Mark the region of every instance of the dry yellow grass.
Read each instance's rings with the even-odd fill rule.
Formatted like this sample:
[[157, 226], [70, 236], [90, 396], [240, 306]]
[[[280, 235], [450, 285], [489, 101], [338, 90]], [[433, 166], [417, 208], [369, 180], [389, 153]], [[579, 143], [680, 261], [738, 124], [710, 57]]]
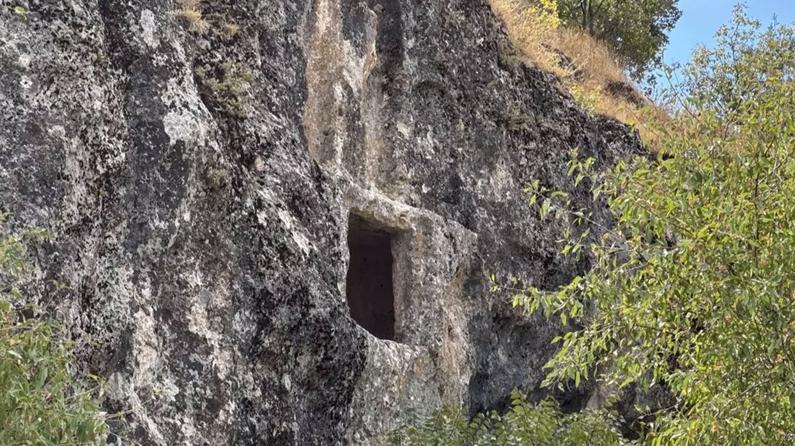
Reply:
[[585, 82], [605, 83], [609, 81], [614, 81], [630, 83], [620, 66], [609, 49], [603, 44], [594, 39], [591, 35], [584, 31], [565, 28], [558, 28], [555, 33], [552, 45], [571, 59], [574, 66], [581, 67]]
[[656, 147], [659, 136], [651, 124], [654, 119], [665, 119], [665, 113], [645, 98], [628, 78], [610, 50], [587, 33], [558, 26], [557, 19], [529, 0], [490, 0], [493, 11], [503, 22], [514, 45], [522, 54], [524, 62], [558, 75], [575, 98], [590, 111], [607, 116], [636, 127], [639, 131], [643, 140], [652, 148]]
[[531, 6], [527, 0], [491, 0], [492, 9], [505, 24], [512, 41], [525, 57], [525, 61], [538, 66], [543, 69], [562, 76], [567, 75], [558, 62], [558, 56], [550, 50], [549, 43], [555, 40], [557, 32], [558, 24], [550, 17], [545, 15], [543, 11], [539, 8]]
[[209, 28], [209, 23], [204, 19], [202, 15], [201, 0], [177, 0], [180, 7], [178, 14], [186, 20], [189, 27], [189, 31], [199, 34], [204, 34]]

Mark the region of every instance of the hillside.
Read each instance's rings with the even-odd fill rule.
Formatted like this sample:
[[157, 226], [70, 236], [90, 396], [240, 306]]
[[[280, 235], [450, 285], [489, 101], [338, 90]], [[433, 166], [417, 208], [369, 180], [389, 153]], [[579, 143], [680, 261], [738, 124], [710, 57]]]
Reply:
[[566, 90], [588, 111], [615, 119], [636, 128], [644, 141], [652, 148], [658, 144], [661, 137], [659, 125], [667, 119], [666, 113], [643, 95], [628, 76], [614, 54], [604, 43], [599, 41], [583, 30], [562, 26], [555, 10], [547, 10], [530, 0], [490, 0], [491, 7], [504, 24], [512, 45], [501, 49], [504, 57], [542, 69], [559, 77]]

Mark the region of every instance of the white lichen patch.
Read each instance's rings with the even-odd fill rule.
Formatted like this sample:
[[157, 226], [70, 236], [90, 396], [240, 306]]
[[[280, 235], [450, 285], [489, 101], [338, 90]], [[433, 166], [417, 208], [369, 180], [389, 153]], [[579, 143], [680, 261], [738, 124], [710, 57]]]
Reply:
[[203, 125], [199, 122], [193, 114], [188, 111], [180, 109], [170, 111], [164, 116], [163, 121], [164, 129], [169, 138], [169, 144], [173, 146], [178, 141], [201, 141], [205, 138], [206, 130]]
[[159, 426], [152, 417], [148, 416], [148, 412], [137, 393], [135, 386], [127, 378], [123, 373], [113, 373], [108, 381], [110, 388], [110, 394], [119, 397], [123, 397], [126, 403], [144, 426], [148, 434], [153, 439], [153, 444], [162, 445], [168, 444], [160, 430]]
[[305, 255], [308, 255], [311, 249], [309, 240], [306, 237], [298, 228], [302, 227], [295, 219], [293, 216], [283, 209], [279, 209], [277, 214], [287, 229], [291, 234], [293, 240]]
[[145, 43], [151, 48], [157, 48], [159, 45], [159, 39], [155, 37], [156, 26], [154, 13], [148, 9], [144, 9], [141, 13], [139, 24], [142, 30], [142, 37]]
[[134, 314], [135, 326], [135, 332], [133, 336], [133, 354], [137, 366], [134, 373], [134, 383], [139, 386], [151, 381], [158, 362], [158, 353], [157, 336], [155, 332], [155, 321], [151, 314], [151, 309], [147, 311], [140, 309]]
[[188, 444], [195, 444], [197, 439], [201, 438], [199, 433], [196, 428], [193, 424], [193, 419], [186, 416], [181, 416], [180, 428], [183, 435]]
[[477, 191], [482, 194], [490, 194], [500, 201], [505, 201], [510, 200], [515, 193], [521, 189], [515, 180], [509, 167], [504, 162], [499, 162], [490, 170], [482, 170], [478, 173], [481, 175], [476, 184]]
[[405, 123], [401, 121], [396, 122], [396, 127], [399, 133], [405, 138], [409, 138], [412, 134], [412, 130], [410, 126]]
[[25, 53], [18, 55], [17, 63], [20, 67], [24, 69], [28, 69], [30, 65], [31, 60], [31, 56], [28, 54], [23, 54]]
[[66, 131], [64, 126], [62, 125], [52, 125], [47, 128], [47, 130], [48, 134], [53, 137], [56, 138], [65, 138], [66, 136]]
[[330, 2], [327, 0], [321, 0], [316, 6], [316, 21], [317, 31], [320, 35], [328, 32], [332, 22], [331, 17], [335, 15], [332, 9], [334, 2]]
[[257, 156], [255, 160], [255, 167], [256, 171], [261, 172], [265, 170], [265, 163], [263, 159], [261, 157]]
[[[356, 48], [347, 40], [342, 39], [342, 47], [344, 55], [344, 61], [346, 62], [342, 67], [342, 73], [347, 83], [353, 91], [354, 96], [359, 97], [364, 87], [364, 83], [369, 73], [370, 68], [366, 62], [366, 57], [358, 57]], [[373, 49], [376, 41], [373, 38]], [[372, 65], [376, 64], [373, 60]]]
[[33, 81], [27, 76], [22, 75], [24, 76], [20, 76], [20, 79], [19, 84], [21, 88], [26, 90], [31, 88], [33, 84]]
[[187, 68], [180, 79], [174, 78], [169, 79], [166, 87], [161, 95], [161, 101], [165, 104], [173, 104], [173, 108], [169, 110], [163, 118], [164, 129], [169, 138], [170, 145], [174, 145], [178, 141], [183, 141], [192, 145], [202, 145], [207, 142], [209, 127], [208, 123], [212, 121], [206, 109], [199, 99], [196, 86], [192, 76]]
[[159, 384], [155, 391], [161, 398], [169, 402], [173, 402], [176, 400], [176, 396], [180, 393], [180, 388], [176, 385], [171, 377], [165, 377]]
[[[191, 332], [202, 337], [213, 350], [211, 361], [220, 379], [226, 379], [233, 366], [233, 352], [223, 341], [224, 337], [208, 317], [208, 308], [218, 306], [228, 301], [211, 290], [200, 270], [196, 267], [192, 271], [185, 273], [183, 277], [190, 287], [190, 293], [189, 298], [192, 302], [188, 316], [188, 327]], [[215, 283], [220, 289], [228, 289], [227, 285], [216, 278]]]

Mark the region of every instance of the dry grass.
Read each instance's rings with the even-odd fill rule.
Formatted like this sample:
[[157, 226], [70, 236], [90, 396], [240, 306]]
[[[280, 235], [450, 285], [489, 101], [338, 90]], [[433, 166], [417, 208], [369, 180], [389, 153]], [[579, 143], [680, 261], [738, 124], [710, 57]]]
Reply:
[[549, 48], [548, 44], [556, 39], [557, 29], [557, 24], [546, 20], [541, 10], [532, 6], [525, 0], [491, 0], [492, 9], [505, 24], [512, 41], [525, 57], [525, 61], [558, 75], [565, 76], [566, 73], [558, 62], [558, 56]]
[[567, 28], [559, 28], [555, 34], [553, 46], [571, 59], [574, 66], [581, 68], [584, 81], [603, 84], [609, 81], [614, 81], [631, 83], [609, 49], [586, 32]]
[[230, 40], [239, 34], [240, 30], [240, 26], [233, 22], [224, 22], [220, 27], [219, 34], [222, 38], [226, 40]]
[[207, 32], [209, 28], [209, 22], [203, 18], [202, 13], [201, 0], [177, 0], [180, 7], [178, 12], [179, 16], [183, 17], [187, 22], [189, 27], [189, 31], [199, 34], [203, 34]]
[[490, 0], [493, 11], [503, 22], [514, 45], [522, 54], [522, 61], [558, 75], [575, 98], [586, 108], [592, 112], [604, 115], [636, 127], [639, 131], [643, 140], [652, 148], [656, 147], [660, 136], [651, 123], [665, 118], [665, 113], [644, 97], [629, 79], [609, 49], [603, 44], [584, 32], [557, 26], [557, 22], [528, 0]]

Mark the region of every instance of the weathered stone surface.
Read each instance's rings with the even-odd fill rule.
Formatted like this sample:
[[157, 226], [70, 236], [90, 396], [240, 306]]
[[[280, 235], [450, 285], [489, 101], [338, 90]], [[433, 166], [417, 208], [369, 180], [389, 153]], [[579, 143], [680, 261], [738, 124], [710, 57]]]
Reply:
[[[515, 274], [551, 289], [586, 266], [569, 264], [555, 254], [558, 229], [529, 214], [520, 188], [532, 177], [566, 189], [565, 162], [568, 148], [577, 147], [603, 165], [640, 148], [636, 137], [623, 125], [589, 116], [557, 87], [554, 77], [522, 66], [504, 65], [505, 37], [485, 0], [208, 0], [201, 3], [210, 30], [203, 34], [191, 32], [178, 3], [155, 0], [0, 1], [0, 207], [12, 215], [11, 225], [47, 227], [53, 240], [33, 247], [36, 276], [24, 289], [31, 300], [49, 309], [76, 343], [79, 370], [104, 375], [112, 385], [107, 410], [129, 412], [113, 431], [146, 444], [366, 444], [400, 423], [425, 416], [443, 403], [468, 405], [472, 411], [501, 406], [514, 386], [536, 394], [555, 327], [514, 313], [503, 299], [488, 292], [486, 273]], [[350, 319], [345, 298], [347, 220], [351, 212], [394, 233], [395, 342], [376, 339]], [[582, 205], [599, 208], [580, 193]]]

